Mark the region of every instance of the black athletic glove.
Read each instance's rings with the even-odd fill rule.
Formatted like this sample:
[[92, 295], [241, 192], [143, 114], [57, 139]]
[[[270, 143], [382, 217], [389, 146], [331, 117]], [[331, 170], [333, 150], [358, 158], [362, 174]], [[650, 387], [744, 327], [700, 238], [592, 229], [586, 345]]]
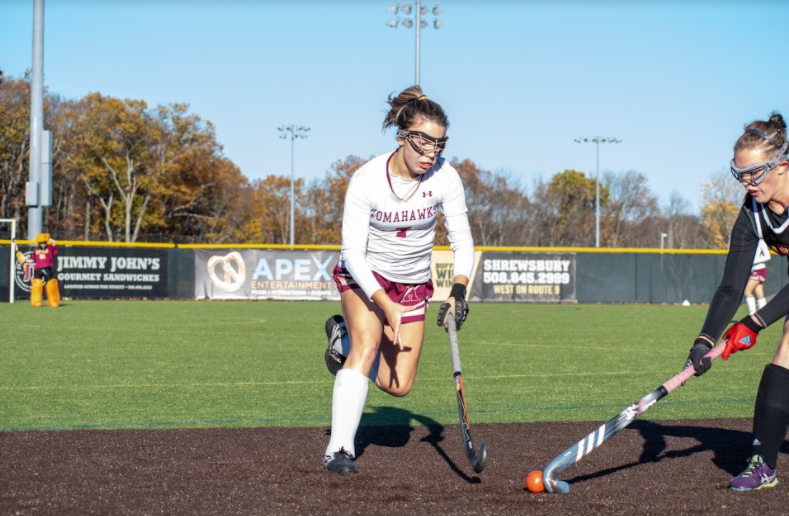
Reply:
[[446, 317], [450, 310], [454, 310], [456, 325], [456, 329], [459, 330], [466, 319], [469, 311], [468, 305], [465, 299], [466, 291], [466, 286], [459, 283], [454, 283], [451, 289], [449, 299], [440, 306], [437, 321], [437, 325], [446, 327]]
[[710, 343], [706, 340], [701, 338], [697, 338], [690, 350], [689, 355], [686, 361], [685, 368], [693, 366], [695, 370], [694, 376], [700, 376], [705, 373], [711, 368], [712, 360], [704, 357], [711, 349]]

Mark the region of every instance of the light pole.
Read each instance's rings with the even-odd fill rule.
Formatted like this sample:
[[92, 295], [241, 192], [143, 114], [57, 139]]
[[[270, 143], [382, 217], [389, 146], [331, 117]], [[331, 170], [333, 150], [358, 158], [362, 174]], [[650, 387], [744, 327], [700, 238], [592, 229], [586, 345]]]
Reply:
[[596, 179], [595, 208], [595, 222], [596, 226], [595, 237], [595, 247], [600, 247], [600, 208], [599, 204], [600, 190], [599, 150], [600, 143], [609, 143], [613, 144], [622, 142], [614, 137], [603, 138], [598, 136], [591, 138], [583, 138], [573, 139], [577, 143], [595, 143], [596, 147]]
[[[428, 23], [420, 18], [431, 10], [420, 1], [416, 1], [413, 5], [409, 3], [402, 4], [398, 3], [394, 6], [387, 7], [387, 11], [393, 15], [397, 15], [398, 11], [407, 16], [402, 22], [402, 26], [406, 28], [415, 27], [415, 85], [420, 86], [420, 37], [421, 29], [426, 28]], [[396, 29], [400, 21], [400, 17], [387, 22], [386, 26]], [[440, 15], [444, 10], [436, 4], [432, 9], [432, 14], [436, 16]], [[433, 25], [435, 29], [441, 28], [445, 23], [436, 17], [433, 21]], [[409, 16], [414, 13], [414, 20]]]
[[307, 137], [306, 133], [311, 129], [307, 127], [291, 125], [289, 126], [282, 126], [277, 129], [280, 131], [280, 138], [284, 139], [291, 138], [291, 173], [290, 196], [290, 245], [294, 246], [294, 224], [295, 216], [294, 175], [295, 139], [299, 138], [304, 139]]
[[661, 233], [660, 246], [661, 251], [663, 251], [664, 247], [664, 239], [669, 236], [668, 235], [667, 233]]
[[43, 84], [44, 42], [44, 0], [34, 0], [33, 25], [33, 43], [30, 112], [29, 180], [25, 188], [25, 203], [28, 208], [28, 240], [34, 240], [37, 233], [43, 232], [43, 206], [51, 206], [51, 133], [43, 129], [44, 115], [44, 88]]

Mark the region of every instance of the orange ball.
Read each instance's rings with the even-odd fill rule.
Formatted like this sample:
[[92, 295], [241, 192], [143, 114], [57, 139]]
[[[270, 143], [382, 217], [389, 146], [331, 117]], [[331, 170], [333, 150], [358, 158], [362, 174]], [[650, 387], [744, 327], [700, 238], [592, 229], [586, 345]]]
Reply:
[[545, 491], [545, 487], [543, 483], [543, 472], [538, 470], [534, 470], [528, 474], [525, 480], [525, 485], [527, 490], [533, 493], [540, 493]]

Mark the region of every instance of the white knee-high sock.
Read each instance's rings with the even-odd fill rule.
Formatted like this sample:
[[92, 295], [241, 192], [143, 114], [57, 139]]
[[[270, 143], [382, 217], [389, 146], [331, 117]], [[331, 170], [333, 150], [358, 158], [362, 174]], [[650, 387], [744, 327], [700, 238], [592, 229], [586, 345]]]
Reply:
[[750, 315], [753, 315], [756, 311], [756, 304], [754, 296], [748, 296], [745, 298], [749, 311]]
[[337, 372], [333, 392], [332, 415], [331, 437], [325, 453], [329, 455], [338, 451], [342, 448], [351, 455], [355, 457], [355, 451], [354, 440], [363, 411], [368, 392], [368, 378], [355, 370], [343, 369]]
[[759, 309], [763, 308], [767, 303], [767, 302], [766, 298], [757, 298], [756, 302]]

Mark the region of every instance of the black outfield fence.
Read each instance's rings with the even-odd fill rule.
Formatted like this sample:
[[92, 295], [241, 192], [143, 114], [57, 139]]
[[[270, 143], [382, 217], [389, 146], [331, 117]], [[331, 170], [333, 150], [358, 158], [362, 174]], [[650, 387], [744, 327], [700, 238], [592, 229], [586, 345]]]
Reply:
[[[295, 299], [330, 300], [340, 299], [329, 273], [339, 259], [339, 246], [231, 245], [137, 244], [61, 241], [56, 266], [62, 297], [77, 299], [101, 298], [200, 299]], [[726, 251], [557, 248], [478, 248], [476, 264], [469, 290], [471, 300], [478, 302], [604, 303], [708, 303], [718, 286], [726, 259]], [[29, 298], [30, 269], [15, 262], [9, 241], [0, 240], [0, 302], [10, 300], [10, 286], [14, 285], [14, 298], [21, 300]], [[786, 260], [774, 255], [767, 264], [768, 274], [765, 289], [769, 298], [789, 281]], [[452, 277], [449, 248], [435, 248], [433, 278], [437, 287], [448, 289], [446, 279]], [[34, 246], [20, 244], [21, 251], [30, 254]]]

